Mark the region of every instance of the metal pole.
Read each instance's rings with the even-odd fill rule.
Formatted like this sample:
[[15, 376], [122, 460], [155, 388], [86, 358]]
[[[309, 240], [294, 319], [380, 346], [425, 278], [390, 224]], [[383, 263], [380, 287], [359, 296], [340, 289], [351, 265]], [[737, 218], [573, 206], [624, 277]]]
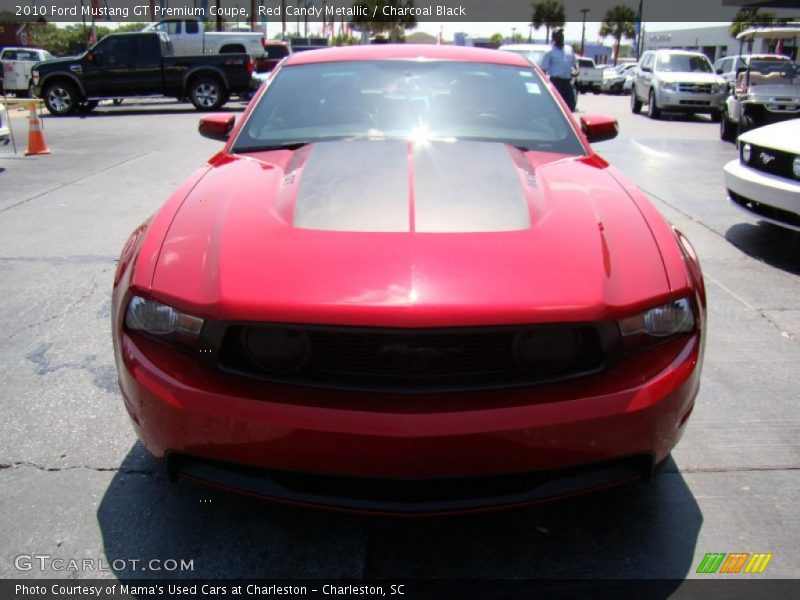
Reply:
[[586, 15], [591, 9], [581, 9], [580, 11], [582, 14], [582, 31], [580, 51], [580, 55], [584, 57], [585, 47], [585, 33]]

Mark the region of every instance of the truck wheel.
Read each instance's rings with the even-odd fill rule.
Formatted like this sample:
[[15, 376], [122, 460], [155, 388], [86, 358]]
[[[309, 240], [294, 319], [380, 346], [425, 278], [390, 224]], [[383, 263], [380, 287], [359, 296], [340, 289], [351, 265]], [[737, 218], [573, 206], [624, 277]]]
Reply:
[[72, 113], [78, 108], [78, 94], [76, 89], [71, 83], [57, 81], [46, 86], [43, 93], [45, 104], [48, 110], [52, 115], [59, 116], [64, 116]]
[[201, 77], [192, 82], [189, 89], [190, 100], [197, 110], [216, 110], [223, 106], [227, 100], [227, 95], [222, 84], [218, 79]]
[[655, 93], [651, 90], [649, 95], [648, 104], [648, 117], [652, 119], [659, 119], [661, 112], [657, 106], [655, 97]]
[[642, 102], [638, 98], [636, 94], [635, 89], [631, 89], [631, 111], [635, 114], [639, 114], [642, 106]]
[[722, 111], [720, 119], [720, 139], [724, 141], [730, 142], [734, 141], [736, 136], [733, 125], [728, 118], [727, 111]]

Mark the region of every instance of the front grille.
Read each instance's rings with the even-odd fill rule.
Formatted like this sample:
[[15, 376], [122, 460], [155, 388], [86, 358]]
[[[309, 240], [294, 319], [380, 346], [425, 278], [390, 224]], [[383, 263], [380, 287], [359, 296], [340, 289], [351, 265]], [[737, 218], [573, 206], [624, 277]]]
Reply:
[[677, 83], [677, 87], [679, 92], [686, 93], [695, 93], [710, 94], [712, 91], [712, 85], [710, 84]]
[[792, 170], [792, 163], [796, 155], [791, 153], [767, 148], [751, 144], [751, 158], [749, 163], [744, 163], [752, 168], [763, 172], [788, 178], [795, 179]]
[[[222, 340], [216, 366], [224, 372], [275, 382], [318, 387], [405, 393], [432, 391], [501, 388], [551, 382], [600, 372], [605, 367], [603, 338], [613, 337], [614, 332], [598, 324], [580, 325], [551, 325], [536, 327], [468, 328], [444, 330], [412, 330], [322, 327], [303, 327], [301, 333], [307, 341], [307, 352], [302, 365], [292, 372], [277, 373], [264, 368], [250, 353], [247, 345], [248, 331], [256, 327], [288, 328], [284, 326], [256, 324], [241, 325], [233, 324], [228, 327]], [[522, 333], [544, 328], [568, 328], [574, 331], [577, 349], [569, 360], [562, 364], [544, 365], [540, 368], [524, 368], [517, 357], [517, 339]]]
[[727, 190], [732, 201], [752, 213], [793, 227], [800, 228], [800, 215], [778, 208], [761, 203], [757, 201], [746, 198], [729, 190]]
[[710, 101], [694, 100], [680, 100], [680, 105], [693, 106], [700, 106], [705, 107], [710, 106]]

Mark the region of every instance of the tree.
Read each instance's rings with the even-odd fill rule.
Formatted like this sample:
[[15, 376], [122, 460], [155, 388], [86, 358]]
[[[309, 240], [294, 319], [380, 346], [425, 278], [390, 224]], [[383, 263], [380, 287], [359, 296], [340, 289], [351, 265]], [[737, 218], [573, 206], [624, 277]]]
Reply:
[[351, 21], [352, 26], [359, 31], [367, 31], [371, 36], [386, 35], [393, 41], [398, 41], [403, 38], [405, 30], [413, 29], [416, 25], [416, 18], [411, 14], [397, 14], [405, 9], [414, 7], [413, 0], [356, 0], [353, 4], [353, 8], [360, 7], [359, 13], [365, 13], [365, 16], [355, 16]]
[[119, 32], [136, 32], [140, 31], [146, 27], [148, 23], [138, 22], [128, 23], [122, 24], [114, 31]]
[[546, 29], [546, 42], [550, 41], [550, 30], [553, 28], [563, 27], [565, 23], [565, 14], [563, 4], [557, 0], [543, 0], [533, 4], [532, 24], [535, 31], [544, 26]]
[[623, 5], [618, 5], [612, 7], [607, 11], [599, 32], [600, 36], [612, 36], [615, 41], [613, 56], [613, 65], [617, 64], [620, 43], [623, 38], [634, 39], [635, 35], [635, 29], [634, 24], [637, 17], [636, 13], [633, 8]]
[[773, 24], [776, 18], [774, 13], [760, 13], [758, 7], [741, 8], [736, 14], [729, 28], [730, 35], [735, 38], [740, 33], [751, 27], [766, 26]]
[[503, 44], [504, 40], [503, 35], [500, 33], [493, 33], [489, 38], [489, 43], [497, 47], [498, 47]]

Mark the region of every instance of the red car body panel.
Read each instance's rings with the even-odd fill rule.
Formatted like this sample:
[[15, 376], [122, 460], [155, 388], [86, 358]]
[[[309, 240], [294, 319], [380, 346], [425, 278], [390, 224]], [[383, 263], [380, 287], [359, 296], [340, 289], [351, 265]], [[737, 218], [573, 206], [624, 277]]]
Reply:
[[[113, 337], [120, 387], [141, 442], [158, 459], [174, 453], [287, 472], [393, 479], [448, 478], [536, 472], [641, 455], [661, 463], [681, 437], [698, 389], [705, 336], [705, 293], [697, 257], [687, 241], [666, 223], [644, 195], [593, 152], [572, 118], [588, 156], [578, 157], [493, 145], [510, 183], [521, 199], [512, 220], [495, 229], [505, 215], [489, 215], [487, 227], [455, 232], [426, 212], [424, 189], [414, 184], [427, 159], [408, 142], [406, 159], [391, 168], [409, 184], [399, 196], [405, 204], [387, 231], [353, 230], [325, 221], [322, 227], [298, 227], [298, 215], [305, 209], [301, 186], [312, 177], [306, 170], [316, 151], [314, 143], [303, 148], [234, 155], [230, 151], [241, 121], [224, 149], [188, 179], [149, 222], [133, 233], [120, 258], [113, 296]], [[692, 298], [697, 331], [628, 359], [600, 373], [555, 383], [499, 389], [401, 394], [306, 387], [250, 379], [216, 369], [185, 352], [125, 330], [125, 308], [133, 294], [147, 297], [208, 320], [395, 329], [459, 328], [550, 323], [611, 323], [679, 298]], [[530, 68], [522, 58], [495, 51], [409, 45], [337, 49], [291, 55], [278, 69], [314, 62], [384, 58], [416, 58], [497, 62]], [[360, 178], [369, 189], [371, 173], [360, 164], [335, 164], [340, 179]], [[478, 174], [460, 174], [467, 189], [479, 184]], [[314, 189], [324, 198], [335, 192], [324, 181]], [[331, 503], [300, 498], [294, 501], [331, 507]], [[245, 122], [258, 96], [243, 116]]]

